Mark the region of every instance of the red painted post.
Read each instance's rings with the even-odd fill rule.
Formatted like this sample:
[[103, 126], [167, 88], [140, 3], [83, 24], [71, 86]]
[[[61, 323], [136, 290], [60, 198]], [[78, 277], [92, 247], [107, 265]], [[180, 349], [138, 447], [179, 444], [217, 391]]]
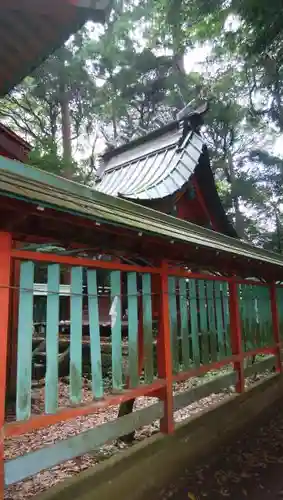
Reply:
[[282, 372], [281, 354], [280, 343], [280, 332], [278, 312], [276, 293], [276, 287], [275, 283], [272, 283], [270, 287], [270, 292], [271, 310], [272, 316], [273, 334], [276, 347], [276, 372], [278, 373]]
[[233, 355], [238, 355], [240, 359], [234, 363], [234, 369], [238, 375], [238, 380], [236, 386], [236, 391], [239, 393], [244, 392], [245, 387], [244, 368], [244, 359], [242, 349], [241, 321], [240, 315], [239, 304], [238, 287], [237, 283], [234, 281], [229, 284], [229, 296], [230, 318], [231, 345]]
[[170, 326], [169, 307], [168, 284], [168, 266], [166, 262], [162, 262], [160, 281], [160, 310], [159, 327], [157, 343], [157, 350], [158, 372], [159, 377], [166, 380], [166, 385], [164, 389], [162, 389], [160, 397], [164, 402], [164, 416], [160, 422], [160, 431], [168, 434], [174, 431], [173, 399], [173, 383], [172, 362], [171, 341]]
[[1, 355], [0, 366], [0, 500], [4, 500], [4, 434], [5, 412], [6, 386], [6, 376], [7, 366], [6, 362], [8, 349], [9, 308], [10, 285], [11, 265], [11, 261], [12, 239], [9, 233], [0, 232], [0, 302], [1, 306], [0, 311], [0, 351]]
[[[7, 360], [8, 365], [6, 379], [7, 377], [7, 386], [9, 398], [13, 403], [16, 398], [16, 387], [17, 365], [17, 342], [18, 320], [19, 294], [20, 272], [20, 260], [14, 260], [11, 264], [11, 275], [10, 282], [11, 286], [10, 297], [10, 312], [9, 335], [9, 346]], [[16, 242], [13, 248], [17, 247]]]

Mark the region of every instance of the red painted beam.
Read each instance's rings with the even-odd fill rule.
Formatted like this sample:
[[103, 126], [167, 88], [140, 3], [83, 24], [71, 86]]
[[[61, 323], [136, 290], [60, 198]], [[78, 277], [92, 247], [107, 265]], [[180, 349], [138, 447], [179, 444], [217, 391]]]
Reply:
[[80, 416], [86, 416], [100, 411], [110, 406], [115, 406], [119, 405], [123, 402], [128, 401], [143, 396], [148, 396], [165, 386], [165, 380], [158, 380], [150, 385], [143, 385], [131, 390], [125, 390], [122, 394], [116, 395], [110, 395], [99, 401], [94, 402], [89, 405], [84, 405], [76, 407], [66, 408], [59, 410], [56, 414], [48, 415], [46, 414], [35, 416], [26, 421], [7, 423], [4, 428], [4, 433], [5, 437], [12, 437], [21, 435], [25, 433], [59, 423], [68, 420], [74, 419]]
[[112, 262], [95, 260], [84, 258], [67, 256], [59, 255], [48, 253], [44, 253], [13, 249], [12, 252], [12, 258], [22, 260], [28, 260], [36, 262], [52, 263], [56, 263], [73, 266], [79, 266], [93, 268], [103, 269], [118, 270], [128, 272], [136, 271], [135, 272], [145, 273], [160, 274], [161, 270], [160, 268], [149, 267], [143, 266], [136, 266], [125, 264], [120, 263], [116, 261]]
[[169, 300], [168, 281], [168, 263], [163, 260], [162, 265], [160, 281], [160, 307], [159, 326], [157, 344], [157, 353], [158, 373], [159, 377], [164, 378], [167, 382], [160, 392], [159, 396], [164, 402], [164, 416], [160, 422], [160, 431], [170, 435], [174, 430], [174, 420], [173, 389], [173, 373], [172, 360], [171, 343], [170, 320]]
[[4, 433], [5, 413], [6, 393], [7, 371], [7, 363], [6, 363], [8, 351], [9, 310], [10, 286], [11, 260], [11, 254], [12, 240], [10, 234], [1, 232], [0, 235], [0, 302], [1, 306], [0, 313], [0, 351], [1, 355], [0, 370], [0, 500], [4, 499]]

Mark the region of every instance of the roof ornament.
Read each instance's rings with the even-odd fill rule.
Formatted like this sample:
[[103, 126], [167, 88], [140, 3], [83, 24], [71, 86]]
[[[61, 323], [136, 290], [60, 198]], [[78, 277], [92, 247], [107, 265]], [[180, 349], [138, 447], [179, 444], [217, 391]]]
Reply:
[[182, 110], [178, 112], [176, 117], [179, 122], [179, 125], [183, 127], [183, 131], [177, 146], [177, 152], [184, 148], [185, 144], [186, 144], [188, 135], [192, 132], [197, 132], [198, 134], [199, 129], [203, 122], [202, 115], [207, 112], [208, 108], [208, 104], [206, 103], [202, 104], [198, 107], [194, 109], [193, 104], [195, 103], [195, 99], [187, 104]]
[[176, 119], [180, 122], [186, 118], [191, 118], [191, 117], [196, 115], [201, 116], [207, 112], [208, 108], [208, 103], [206, 102], [200, 105], [196, 108], [194, 106], [196, 100], [194, 99], [188, 103], [184, 108], [177, 113]]

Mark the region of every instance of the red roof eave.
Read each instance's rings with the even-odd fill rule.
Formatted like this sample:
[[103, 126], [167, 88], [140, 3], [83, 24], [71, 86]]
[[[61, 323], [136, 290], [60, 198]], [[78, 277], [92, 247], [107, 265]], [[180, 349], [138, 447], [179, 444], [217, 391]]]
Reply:
[[30, 144], [29, 144], [6, 126], [0, 123], [0, 155], [23, 162], [26, 162], [28, 155], [32, 148]]

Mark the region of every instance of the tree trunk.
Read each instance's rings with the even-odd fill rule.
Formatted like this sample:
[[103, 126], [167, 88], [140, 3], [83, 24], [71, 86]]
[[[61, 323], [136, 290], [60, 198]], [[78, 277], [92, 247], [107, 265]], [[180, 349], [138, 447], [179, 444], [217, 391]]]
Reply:
[[281, 236], [281, 227], [279, 215], [279, 212], [276, 206], [274, 209], [275, 211], [276, 227], [277, 241], [278, 251], [281, 255], [282, 251]]
[[69, 99], [67, 87], [65, 83], [62, 78], [62, 82], [60, 84], [60, 103], [62, 126], [62, 139], [63, 147], [64, 171], [66, 178], [71, 179], [73, 175], [72, 160], [71, 130], [71, 121], [69, 105]]
[[236, 178], [234, 168], [233, 160], [232, 156], [230, 152], [228, 152], [227, 155], [228, 168], [229, 174], [229, 178], [231, 186], [232, 200], [235, 216], [235, 227], [236, 231], [240, 238], [244, 238], [244, 225], [243, 216], [240, 210], [239, 201], [239, 197], [237, 191], [235, 187], [236, 182]]

